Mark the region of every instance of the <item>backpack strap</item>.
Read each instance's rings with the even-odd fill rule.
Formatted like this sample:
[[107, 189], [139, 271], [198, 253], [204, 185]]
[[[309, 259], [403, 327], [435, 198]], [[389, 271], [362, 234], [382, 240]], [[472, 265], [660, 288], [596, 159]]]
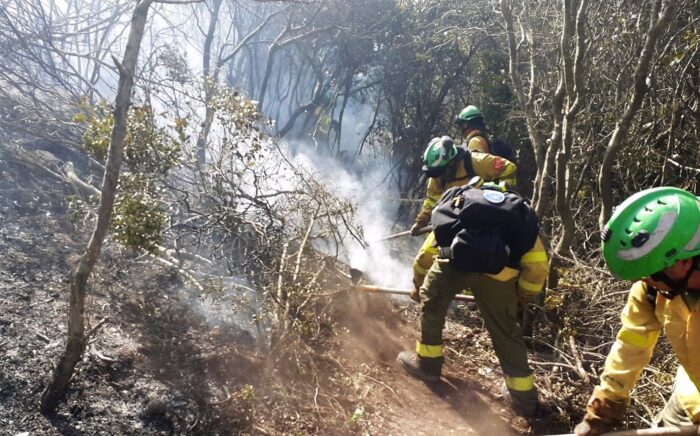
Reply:
[[476, 176], [473, 165], [470, 152], [464, 148], [460, 147], [458, 149], [458, 156], [454, 159], [463, 159], [466, 175], [463, 177], [456, 178], [456, 166], [454, 168], [454, 172], [455, 174], [451, 174], [451, 177], [445, 177], [441, 178], [441, 181], [445, 187], [448, 183], [464, 180], [469, 180]]
[[463, 157], [464, 164], [466, 172], [467, 173], [466, 178], [470, 179], [475, 176], [477, 175], [474, 169], [471, 153], [469, 150], [465, 149], [465, 153]]

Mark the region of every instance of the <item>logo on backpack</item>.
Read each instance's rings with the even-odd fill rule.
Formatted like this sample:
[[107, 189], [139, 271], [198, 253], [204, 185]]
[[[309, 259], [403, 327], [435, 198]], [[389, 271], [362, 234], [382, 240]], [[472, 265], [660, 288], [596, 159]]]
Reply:
[[505, 200], [505, 196], [502, 192], [491, 190], [484, 190], [483, 193], [484, 199], [485, 199], [489, 202], [495, 204], [499, 204], [504, 202]]
[[509, 191], [503, 192], [489, 188], [481, 188], [466, 185], [449, 189], [445, 192], [432, 212], [432, 222], [437, 245], [440, 247], [440, 256], [449, 259], [452, 267], [463, 271], [496, 274], [507, 266], [518, 268], [520, 258], [533, 247], [539, 234], [539, 220], [525, 199], [514, 192]]

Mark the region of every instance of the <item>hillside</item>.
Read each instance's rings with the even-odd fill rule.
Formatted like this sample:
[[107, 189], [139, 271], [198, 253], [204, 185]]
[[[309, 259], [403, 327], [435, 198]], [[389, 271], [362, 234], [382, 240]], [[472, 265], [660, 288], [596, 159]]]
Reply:
[[317, 312], [324, 330], [307, 343], [303, 334], [278, 338], [269, 343], [211, 313], [215, 307], [200, 304], [208, 298], [189, 288], [175, 271], [111, 243], [106, 246], [91, 285], [87, 311], [94, 333], [83, 361], [79, 363], [68, 400], [55, 417], [48, 418], [38, 414], [38, 400], [52, 365], [65, 343], [67, 299], [67, 275], [88, 238], [83, 225], [71, 222], [65, 200], [73, 188], [35, 165], [39, 157], [59, 165], [69, 151], [61, 146], [5, 144], [0, 149], [0, 249], [5, 253], [0, 259], [1, 336], [0, 421], [4, 434], [325, 434], [331, 431], [342, 434], [529, 434], [564, 428], [553, 415], [529, 423], [512, 415], [501, 399], [499, 368], [477, 314], [456, 304], [448, 325], [448, 366], [443, 382], [432, 387], [409, 377], [394, 363], [397, 352], [411, 347], [417, 336], [417, 307], [408, 300], [353, 294], [342, 276], [333, 284], [333, 299]]

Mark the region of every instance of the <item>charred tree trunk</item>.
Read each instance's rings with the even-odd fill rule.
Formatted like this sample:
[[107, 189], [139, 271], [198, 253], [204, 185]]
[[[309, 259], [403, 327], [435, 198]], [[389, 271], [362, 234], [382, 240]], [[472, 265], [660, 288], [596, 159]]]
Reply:
[[[347, 73], [345, 81], [345, 85], [343, 93], [343, 99], [339, 113], [338, 120], [338, 127], [336, 133], [335, 140], [334, 140], [337, 145], [337, 151], [336, 156], [340, 156], [341, 151], [341, 138], [343, 117], [349, 100], [352, 87], [354, 69], [350, 69]], [[331, 143], [331, 151], [333, 145]]]
[[677, 6], [676, 2], [672, 0], [666, 2], [665, 6], [661, 8], [662, 0], [656, 0], [652, 9], [650, 24], [646, 36], [646, 40], [635, 69], [633, 91], [632, 96], [617, 124], [605, 152], [598, 178], [598, 184], [600, 192], [602, 205], [599, 217], [599, 226], [601, 230], [611, 215], [614, 201], [612, 190], [612, 170], [618, 151], [622, 148], [623, 140], [629, 131], [632, 120], [641, 106], [648, 87], [646, 82], [651, 66], [651, 61], [655, 45], [660, 35], [669, 23]]
[[268, 14], [257, 28], [241, 39], [231, 51], [224, 56], [219, 57], [214, 63], [212, 57], [212, 49], [220, 19], [220, 13], [223, 0], [213, 0], [209, 18], [209, 25], [205, 37], [202, 58], [202, 76], [204, 92], [205, 117], [200, 131], [197, 137], [196, 148], [198, 170], [203, 171], [206, 166], [206, 154], [209, 138], [216, 113], [212, 100], [217, 96], [219, 77], [222, 67], [226, 64], [233, 61], [238, 53], [244, 48], [249, 41], [261, 31], [271, 18], [280, 12]]
[[87, 282], [93, 269], [107, 233], [112, 212], [127, 128], [127, 119], [134, 79], [134, 75], [149, 8], [154, 0], [139, 0], [135, 7], [131, 21], [131, 27], [122, 63], [117, 63], [120, 73], [119, 85], [115, 101], [114, 122], [102, 186], [97, 222], [86, 250], [71, 273], [68, 326], [68, 335], [66, 348], [51, 376], [48, 384], [42, 395], [40, 407], [43, 414], [53, 414], [64, 397], [76, 364], [81, 358], [89, 338], [85, 333], [84, 311]]
[[204, 44], [202, 61], [203, 65], [203, 85], [205, 92], [205, 118], [202, 124], [202, 128], [197, 138], [196, 149], [197, 164], [200, 171], [204, 170], [206, 163], [206, 149], [209, 133], [214, 119], [215, 111], [211, 104], [216, 88], [215, 82], [217, 78], [211, 76], [211, 50], [219, 18], [219, 12], [222, 4], [222, 0], [214, 0], [212, 6], [209, 24]]
[[[565, 92], [565, 79], [562, 77], [555, 92], [552, 105], [553, 125], [551, 135], [544, 149], [544, 159], [538, 166], [537, 175], [535, 181], [534, 207], [537, 214], [541, 219], [552, 216], [554, 211], [552, 207], [552, 185], [555, 175], [556, 157], [562, 144], [563, 121], [563, 112]], [[551, 229], [545, 228], [545, 233], [549, 233]]]
[[[570, 203], [574, 184], [571, 179], [570, 161], [571, 161], [574, 137], [574, 126], [576, 117], [582, 107], [586, 91], [586, 86], [584, 82], [584, 73], [586, 40], [585, 31], [586, 12], [588, 0], [582, 0], [575, 15], [575, 6], [573, 0], [564, 0], [564, 14], [565, 26], [562, 34], [561, 45], [567, 99], [562, 128], [562, 143], [556, 161], [556, 207], [561, 220], [562, 232], [555, 250], [556, 255], [561, 255], [568, 251], [574, 239], [576, 227]], [[575, 51], [570, 43], [575, 40]]]
[[[527, 131], [535, 158], [537, 167], [537, 173], [536, 180], [541, 178], [541, 174], [544, 170], [546, 150], [547, 146], [542, 134], [538, 132], [536, 127], [537, 117], [533, 108], [531, 100], [526, 93], [520, 76], [519, 67], [519, 49], [520, 43], [517, 42], [515, 35], [515, 29], [510, 0], [501, 0], [501, 11], [505, 22], [509, 56], [509, 73], [514, 93], [516, 96], [519, 108], [525, 116]], [[534, 192], [536, 196], [538, 191], [536, 188]], [[537, 201], [537, 197], [533, 200]]]

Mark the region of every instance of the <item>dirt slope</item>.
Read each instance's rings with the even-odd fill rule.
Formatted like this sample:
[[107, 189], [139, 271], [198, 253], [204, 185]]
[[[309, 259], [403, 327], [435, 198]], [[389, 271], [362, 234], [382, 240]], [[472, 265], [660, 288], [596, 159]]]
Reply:
[[[381, 296], [358, 296], [349, 304], [345, 319], [340, 322], [348, 327], [343, 355], [348, 361], [357, 366], [356, 372], [363, 375], [370, 392], [367, 396], [367, 401], [375, 411], [375, 419], [370, 428], [375, 430], [376, 434], [426, 435], [443, 434], [480, 434], [503, 435], [530, 432], [529, 425], [521, 418], [513, 417], [505, 407], [499, 393], [499, 377], [485, 378], [478, 371], [485, 372], [484, 361], [489, 367], [488, 372], [493, 374], [489, 352], [484, 353], [484, 337], [473, 343], [475, 355], [470, 358], [452, 353], [447, 355], [447, 363], [442, 381], [437, 384], [428, 384], [407, 375], [394, 361], [400, 351], [414, 348], [418, 336], [416, 304], [408, 301], [391, 301]], [[459, 338], [466, 340], [475, 338], [470, 328], [448, 321], [448, 343]]]
[[[73, 189], [25, 161], [5, 144], [0, 149], [0, 286], [0, 434], [297, 434], [383, 434], [400, 435], [541, 433], [543, 427], [512, 416], [499, 397], [499, 370], [477, 315], [459, 308], [450, 317], [461, 321], [447, 324], [448, 363], [442, 383], [431, 386], [408, 376], [394, 363], [397, 352], [415, 346], [417, 306], [407, 301], [398, 302], [383, 297], [348, 294], [337, 300], [333, 325], [324, 344], [287, 354], [262, 348], [250, 334], [226, 323], [215, 324], [193, 308], [192, 300], [199, 297], [186, 291], [176, 273], [153, 265], [147, 260], [107, 243], [95, 275], [88, 304], [91, 324], [109, 318], [96, 334], [77, 373], [66, 405], [51, 419], [38, 414], [38, 400], [52, 365], [62, 348], [65, 331], [67, 273], [85, 246], [86, 233], [70, 223], [64, 199]], [[301, 380], [300, 372], [285, 372], [284, 368], [312, 353], [315, 370], [308, 373], [309, 380]], [[65, 149], [47, 147], [56, 159], [80, 159]]]

